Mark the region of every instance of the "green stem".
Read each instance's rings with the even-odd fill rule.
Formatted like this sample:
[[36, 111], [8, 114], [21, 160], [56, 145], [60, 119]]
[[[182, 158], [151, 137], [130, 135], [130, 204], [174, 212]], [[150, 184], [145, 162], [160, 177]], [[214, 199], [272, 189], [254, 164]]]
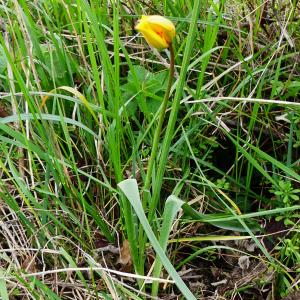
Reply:
[[157, 153], [160, 137], [161, 132], [164, 119], [168, 101], [173, 80], [174, 74], [174, 51], [171, 43], [169, 47], [170, 53], [170, 69], [168, 83], [161, 108], [161, 112], [160, 112], [158, 124], [155, 131], [152, 149], [148, 166], [144, 187], [144, 200], [143, 202], [144, 208], [147, 203], [149, 203], [150, 196], [150, 192], [151, 180], [154, 164], [157, 157]]
[[155, 186], [152, 191], [151, 203], [149, 209], [148, 220], [152, 220], [155, 213], [156, 208], [160, 198], [161, 189], [169, 152], [172, 139], [174, 134], [174, 130], [180, 105], [180, 101], [182, 97], [183, 90], [186, 83], [186, 76], [190, 62], [190, 57], [195, 40], [195, 35], [197, 31], [197, 23], [201, 5], [202, 1], [194, 1], [194, 6], [192, 12], [191, 21], [188, 34], [186, 38], [186, 45], [183, 57], [182, 65], [177, 85], [176, 86], [176, 91], [173, 99], [172, 104], [171, 110], [166, 131], [162, 145], [161, 150], [159, 165], [155, 175]]

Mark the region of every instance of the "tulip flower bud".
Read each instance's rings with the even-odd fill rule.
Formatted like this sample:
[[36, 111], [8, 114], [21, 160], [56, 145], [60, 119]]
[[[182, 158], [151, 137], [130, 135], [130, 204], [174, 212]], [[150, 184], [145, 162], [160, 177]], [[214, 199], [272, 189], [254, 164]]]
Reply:
[[169, 20], [161, 16], [155, 15], [151, 16], [142, 16], [135, 28], [137, 30], [142, 33], [144, 37], [149, 45], [160, 50], [164, 49], [169, 47], [172, 41], [175, 36], [175, 27], [173, 23]]

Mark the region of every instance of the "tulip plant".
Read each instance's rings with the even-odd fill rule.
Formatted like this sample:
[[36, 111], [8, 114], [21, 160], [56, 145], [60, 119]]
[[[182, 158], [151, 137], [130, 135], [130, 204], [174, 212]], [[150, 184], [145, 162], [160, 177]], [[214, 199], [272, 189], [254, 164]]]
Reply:
[[[153, 231], [151, 227], [159, 199], [161, 185], [171, 141], [173, 135], [182, 92], [184, 86], [195, 34], [197, 30], [197, 20], [200, 7], [200, 1], [195, 1], [189, 29], [186, 39], [187, 41], [183, 55], [182, 66], [179, 76], [167, 126], [165, 135], [163, 139], [159, 162], [156, 167], [154, 177], [154, 166], [156, 161], [158, 161], [158, 148], [163, 124], [174, 75], [174, 53], [172, 43], [176, 33], [174, 24], [165, 17], [155, 15], [151, 16], [142, 16], [135, 28], [141, 33], [150, 46], [159, 50], [168, 49], [170, 54], [170, 63], [169, 78], [165, 94], [159, 112], [158, 122], [154, 134], [153, 143], [142, 194], [143, 200], [141, 205], [137, 183], [134, 179], [128, 179], [121, 182], [118, 185], [132, 205], [140, 222], [137, 240], [137, 244], [132, 242], [129, 247], [139, 255], [136, 269], [139, 274], [144, 275], [146, 238], [148, 238], [157, 255], [153, 268], [153, 277], [160, 277], [161, 270], [163, 265], [182, 293], [188, 299], [196, 299], [181, 278], [165, 254], [170, 221], [172, 224], [172, 216], [166, 217], [167, 222], [161, 225], [162, 230], [159, 235], [159, 241], [157, 236], [158, 232], [155, 230], [156, 224]], [[151, 294], [154, 299], [157, 298], [159, 286], [157, 281], [152, 284], [152, 290]], [[143, 290], [145, 286], [141, 280], [138, 283]], [[150, 180], [155, 178], [155, 182]]]
[[174, 24], [171, 21], [164, 17], [156, 15], [150, 16], [142, 16], [135, 28], [143, 35], [149, 45], [159, 50], [162, 50], [168, 48], [170, 52], [170, 70], [168, 83], [167, 87], [161, 108], [158, 124], [155, 131], [152, 149], [148, 166], [144, 187], [144, 207], [150, 200], [150, 192], [151, 180], [153, 169], [157, 155], [157, 151], [158, 147], [163, 123], [171, 88], [174, 75], [174, 53], [172, 43], [176, 33]]

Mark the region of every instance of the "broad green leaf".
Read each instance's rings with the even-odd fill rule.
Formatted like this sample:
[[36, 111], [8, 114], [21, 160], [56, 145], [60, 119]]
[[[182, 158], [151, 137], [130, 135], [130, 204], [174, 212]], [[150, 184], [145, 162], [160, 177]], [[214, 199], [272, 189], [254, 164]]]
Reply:
[[128, 179], [119, 183], [118, 185], [127, 198], [130, 202], [136, 213], [142, 225], [151, 244], [156, 252], [162, 263], [174, 281], [178, 288], [186, 298], [192, 300], [196, 300], [195, 296], [191, 292], [181, 278], [170, 261], [167, 257], [154, 234], [147, 219], [142, 206], [137, 183], [136, 179]]
[[[159, 243], [164, 252], [165, 250], [166, 252], [170, 232], [176, 216], [184, 202], [175, 196], [172, 195], [167, 198], [165, 205], [165, 208], [162, 216], [163, 222], [160, 231]], [[157, 257], [155, 263], [153, 273], [153, 277], [159, 277], [162, 269], [162, 264], [161, 260]], [[158, 282], [153, 282], [152, 287], [152, 296], [157, 298], [159, 284]]]

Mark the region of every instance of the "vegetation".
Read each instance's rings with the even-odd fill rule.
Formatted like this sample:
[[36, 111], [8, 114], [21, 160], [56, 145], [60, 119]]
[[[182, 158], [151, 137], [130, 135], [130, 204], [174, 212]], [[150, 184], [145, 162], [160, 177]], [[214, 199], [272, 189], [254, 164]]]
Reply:
[[[300, 191], [300, 67], [300, 6], [298, 1], [227, 0], [171, 1], [47, 0], [33, 1], [0, 0], [0, 184], [0, 299], [299, 299], [300, 271], [299, 237]], [[174, 41], [175, 72], [154, 160], [149, 172], [149, 162], [161, 108], [168, 86], [170, 52], [153, 50], [134, 28], [141, 15], [163, 15], [177, 25]]]

